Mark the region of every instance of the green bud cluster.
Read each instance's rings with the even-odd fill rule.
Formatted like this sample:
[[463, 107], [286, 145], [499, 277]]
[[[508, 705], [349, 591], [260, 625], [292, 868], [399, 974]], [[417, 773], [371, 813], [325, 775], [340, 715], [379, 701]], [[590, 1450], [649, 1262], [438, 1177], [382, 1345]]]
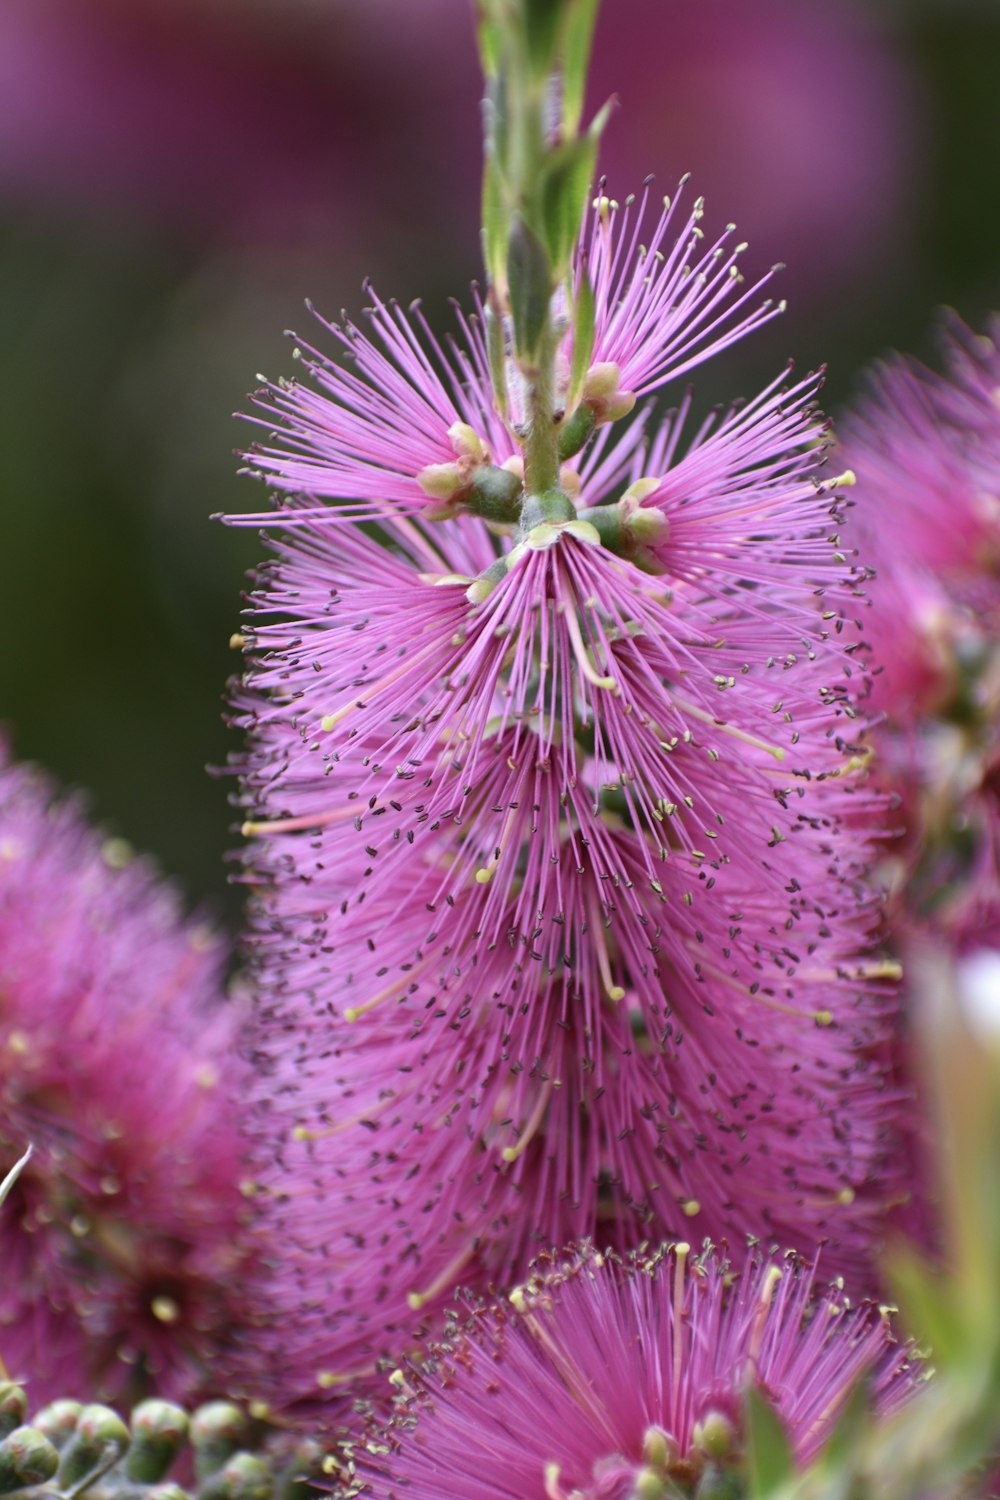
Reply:
[[322, 1472], [323, 1451], [318, 1444], [299, 1435], [282, 1433], [251, 1417], [231, 1402], [218, 1401], [204, 1404], [189, 1414], [173, 1403], [154, 1398], [135, 1406], [128, 1422], [109, 1406], [57, 1399], [30, 1417], [25, 1390], [12, 1381], [0, 1381], [0, 1496], [72, 1500], [85, 1495], [91, 1500], [306, 1500], [316, 1492], [312, 1480]]

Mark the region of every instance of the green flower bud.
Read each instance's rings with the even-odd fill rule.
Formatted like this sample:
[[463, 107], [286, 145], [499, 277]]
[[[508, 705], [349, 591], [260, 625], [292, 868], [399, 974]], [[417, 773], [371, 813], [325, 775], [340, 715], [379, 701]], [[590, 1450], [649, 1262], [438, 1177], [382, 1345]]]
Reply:
[[0, 1438], [5, 1437], [25, 1422], [28, 1408], [27, 1398], [23, 1389], [12, 1381], [2, 1381], [0, 1385]]
[[59, 1466], [59, 1456], [53, 1444], [36, 1428], [29, 1426], [19, 1426], [9, 1433], [0, 1444], [0, 1494], [8, 1494], [19, 1489], [46, 1482], [54, 1476]]
[[126, 1472], [129, 1479], [146, 1484], [158, 1482], [164, 1477], [177, 1455], [187, 1435], [188, 1421], [186, 1414], [180, 1407], [159, 1399], [149, 1399], [134, 1409], [131, 1423], [132, 1441], [126, 1465]]
[[695, 1423], [692, 1433], [693, 1444], [711, 1458], [718, 1461], [733, 1456], [737, 1439], [737, 1430], [731, 1419], [720, 1412], [712, 1410], [708, 1412], [700, 1421]]
[[126, 1452], [130, 1443], [129, 1431], [121, 1417], [109, 1407], [98, 1404], [83, 1406], [78, 1419], [75, 1432], [62, 1451], [58, 1472], [59, 1486], [64, 1489], [70, 1487], [94, 1472], [108, 1467]]
[[273, 1480], [269, 1466], [262, 1460], [247, 1452], [238, 1452], [228, 1459], [224, 1466], [205, 1480], [197, 1489], [198, 1500], [272, 1500]]
[[46, 1436], [57, 1449], [61, 1450], [76, 1431], [77, 1422], [83, 1409], [82, 1402], [60, 1399], [51, 1403], [36, 1414], [32, 1425]]
[[198, 1478], [202, 1479], [222, 1468], [229, 1458], [248, 1442], [249, 1422], [247, 1416], [233, 1403], [217, 1401], [203, 1405], [195, 1411], [190, 1422], [189, 1437], [195, 1452], [195, 1470]]

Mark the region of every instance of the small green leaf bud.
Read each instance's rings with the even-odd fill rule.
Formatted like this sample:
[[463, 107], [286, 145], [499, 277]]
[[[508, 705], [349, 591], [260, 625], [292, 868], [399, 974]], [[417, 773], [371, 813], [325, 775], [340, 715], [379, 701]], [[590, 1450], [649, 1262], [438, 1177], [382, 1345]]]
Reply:
[[247, 1452], [238, 1452], [229, 1458], [223, 1467], [206, 1479], [198, 1488], [198, 1500], [272, 1500], [273, 1479], [269, 1466], [259, 1458]]
[[233, 1454], [248, 1440], [249, 1424], [246, 1415], [234, 1404], [217, 1400], [199, 1407], [191, 1417], [189, 1433], [191, 1443], [195, 1450], [195, 1466], [197, 1477], [202, 1479], [220, 1469]]
[[12, 1381], [2, 1381], [0, 1385], [0, 1438], [4, 1437], [23, 1424], [27, 1416], [28, 1404], [25, 1390]]
[[126, 1472], [129, 1479], [146, 1484], [159, 1482], [163, 1478], [176, 1457], [187, 1434], [188, 1418], [181, 1408], [163, 1400], [151, 1399], [142, 1403], [133, 1410], [131, 1423], [132, 1441], [126, 1465]]
[[53, 1478], [59, 1466], [59, 1456], [54, 1446], [43, 1433], [30, 1426], [19, 1426], [7, 1435], [0, 1445], [0, 1494], [8, 1494], [16, 1490], [45, 1482]]
[[109, 1407], [98, 1404], [85, 1405], [78, 1418], [75, 1433], [63, 1449], [59, 1465], [59, 1484], [64, 1490], [123, 1455], [129, 1447], [130, 1435], [127, 1426], [119, 1415]]

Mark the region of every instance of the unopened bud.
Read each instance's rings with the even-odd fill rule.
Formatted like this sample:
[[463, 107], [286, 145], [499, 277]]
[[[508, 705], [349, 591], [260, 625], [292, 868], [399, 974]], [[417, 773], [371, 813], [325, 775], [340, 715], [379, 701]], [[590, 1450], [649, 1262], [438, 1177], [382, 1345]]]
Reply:
[[259, 1458], [247, 1452], [238, 1452], [229, 1458], [225, 1465], [198, 1487], [198, 1500], [272, 1500], [273, 1479], [269, 1466]]
[[126, 1465], [126, 1473], [130, 1479], [146, 1484], [159, 1482], [164, 1477], [177, 1455], [187, 1435], [188, 1421], [186, 1414], [180, 1407], [159, 1399], [149, 1399], [133, 1409], [131, 1425], [132, 1441]]
[[478, 466], [489, 462], [489, 454], [475, 430], [468, 424], [457, 421], [448, 430], [448, 436], [458, 459], [469, 465]]
[[195, 1469], [199, 1480], [216, 1472], [247, 1441], [249, 1426], [246, 1415], [234, 1404], [223, 1401], [214, 1401], [199, 1407], [191, 1417], [189, 1433], [191, 1443], [195, 1450]]
[[111, 1408], [97, 1403], [83, 1407], [78, 1419], [75, 1433], [63, 1449], [59, 1465], [59, 1486], [65, 1489], [124, 1454], [130, 1446], [130, 1434], [122, 1418]]
[[12, 1381], [2, 1381], [0, 1385], [0, 1439], [22, 1425], [26, 1419], [28, 1406], [25, 1390]]
[[62, 1449], [75, 1431], [80, 1414], [83, 1409], [82, 1403], [76, 1401], [61, 1399], [51, 1403], [35, 1415], [33, 1425], [49, 1439], [57, 1449]]
[[598, 362], [591, 366], [584, 382], [582, 402], [592, 410], [596, 424], [614, 422], [627, 415], [635, 407], [637, 397], [634, 392], [620, 390], [621, 367], [611, 362]]
[[679, 1446], [673, 1435], [661, 1427], [653, 1425], [647, 1428], [643, 1436], [642, 1455], [646, 1464], [658, 1469], [665, 1470], [671, 1467], [679, 1456]]
[[461, 466], [457, 463], [430, 464], [416, 474], [418, 484], [428, 497], [441, 501], [449, 501], [461, 493], [467, 486], [467, 477]]
[[43, 1433], [30, 1426], [18, 1426], [6, 1436], [0, 1445], [0, 1494], [8, 1494], [13, 1491], [46, 1482], [53, 1478], [59, 1466], [59, 1456], [54, 1446]]
[[486, 600], [506, 575], [508, 568], [508, 557], [503, 557], [498, 559], [473, 581], [466, 590], [466, 597], [470, 604], [477, 605]]
[[666, 515], [655, 507], [638, 507], [624, 515], [624, 526], [629, 536], [640, 546], [656, 547], [665, 545], [670, 537], [670, 522]]
[[721, 1412], [712, 1409], [701, 1420], [695, 1423], [692, 1432], [692, 1443], [713, 1460], [723, 1460], [733, 1453], [736, 1444], [737, 1430], [731, 1419]]
[[609, 362], [598, 362], [590, 366], [583, 387], [583, 399], [587, 402], [600, 402], [617, 393], [619, 389], [621, 371], [617, 363]]
[[636, 1472], [628, 1500], [665, 1500], [670, 1493], [665, 1476], [650, 1467], [644, 1467]]

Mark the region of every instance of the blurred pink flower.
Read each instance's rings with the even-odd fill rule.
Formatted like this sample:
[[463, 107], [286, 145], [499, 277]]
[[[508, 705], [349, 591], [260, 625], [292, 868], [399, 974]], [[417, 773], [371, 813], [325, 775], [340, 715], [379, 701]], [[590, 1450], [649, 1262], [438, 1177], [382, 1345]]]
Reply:
[[13, 1375], [30, 1379], [34, 1399], [68, 1395], [93, 1400], [136, 1395], [152, 1380], [160, 1394], [187, 1397], [211, 1386], [207, 1361], [240, 1313], [232, 1277], [247, 1260], [241, 1249], [241, 1098], [248, 1072], [236, 1053], [242, 1010], [221, 998], [222, 943], [203, 925], [182, 921], [175, 896], [118, 840], [104, 840], [86, 827], [75, 802], [55, 799], [52, 786], [33, 770], [7, 764], [0, 771], [0, 1138], [5, 1170], [30, 1140], [34, 1152], [0, 1214], [0, 1353]]
[[[159, 0], [7, 0], [0, 14], [0, 190], [100, 219], [145, 220], [181, 238], [207, 233], [227, 241], [331, 246], [371, 273], [353, 226], [364, 225], [369, 245], [387, 232], [405, 237], [409, 257], [436, 263], [455, 226], [470, 244], [479, 207], [479, 90], [469, 6], [459, 0], [352, 0], [332, 7], [273, 0], [238, 6], [227, 0], [166, 4]], [[711, 201], [722, 201], [753, 241], [782, 245], [791, 264], [787, 292], [823, 296], [887, 254], [907, 213], [916, 155], [917, 92], [903, 60], [858, 6], [793, 0], [700, 0], [696, 7], [653, 0], [614, 0], [600, 16], [592, 95], [596, 102], [614, 92], [623, 107], [607, 133], [604, 163], [612, 190], [650, 170], [666, 181], [692, 170]], [[414, 173], [417, 158], [433, 169]]]
[[727, 1261], [708, 1249], [695, 1257], [686, 1243], [622, 1262], [581, 1248], [562, 1264], [546, 1258], [507, 1302], [485, 1306], [467, 1299], [441, 1341], [399, 1371], [393, 1417], [371, 1420], [366, 1440], [347, 1442], [341, 1458], [346, 1493], [420, 1500], [501, 1500], [516, 1494], [524, 1500], [624, 1500], [640, 1494], [741, 1493], [743, 1391], [751, 1383], [774, 1405], [800, 1462], [816, 1456], [860, 1378], [869, 1377], [875, 1406], [883, 1414], [901, 1405], [916, 1384], [904, 1351], [895, 1345], [883, 1311], [851, 1304], [840, 1287], [817, 1288], [814, 1271], [789, 1255], [776, 1260], [755, 1250], [734, 1277]]
[[[944, 328], [945, 374], [898, 357], [875, 369], [865, 393], [841, 426], [841, 457], [858, 472], [857, 505], [846, 523], [844, 538], [875, 569], [866, 629], [877, 665], [873, 698], [883, 716], [869, 732], [876, 775], [898, 803], [885, 821], [888, 834], [881, 872], [889, 889], [887, 916], [890, 939], [904, 959], [933, 939], [959, 957], [1000, 954], [1000, 403], [1000, 319], [992, 319], [987, 335], [975, 335], [952, 315]], [[912, 1196], [902, 1212], [907, 1228], [928, 1240], [937, 1236], [927, 1183], [933, 1183], [933, 1114], [925, 1106], [919, 1063], [910, 1055], [913, 1040], [907, 1027], [898, 1040], [899, 1072], [916, 1098], [908, 1117], [913, 1155]], [[903, 1004], [913, 1003], [906, 985]]]

